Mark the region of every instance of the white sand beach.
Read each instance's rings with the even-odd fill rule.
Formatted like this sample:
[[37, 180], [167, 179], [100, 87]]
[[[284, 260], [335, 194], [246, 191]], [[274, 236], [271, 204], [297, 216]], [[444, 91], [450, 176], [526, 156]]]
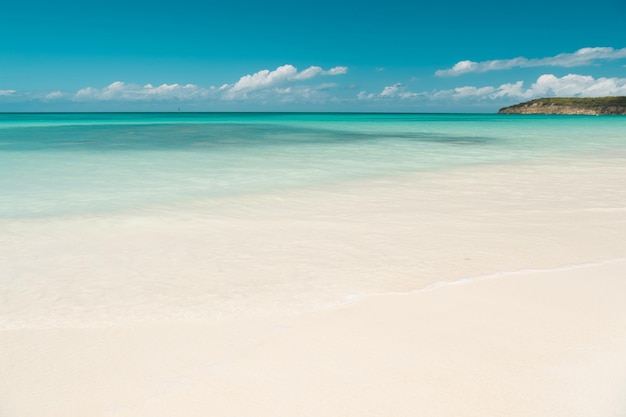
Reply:
[[215, 201], [202, 206], [172, 208], [105, 217], [4, 221], [0, 241], [0, 273], [17, 277], [2, 289], [0, 348], [0, 415], [8, 417], [90, 416], [490, 416], [624, 416], [626, 412], [626, 192], [623, 158], [562, 163], [492, 166], [441, 174], [354, 183], [344, 186]]

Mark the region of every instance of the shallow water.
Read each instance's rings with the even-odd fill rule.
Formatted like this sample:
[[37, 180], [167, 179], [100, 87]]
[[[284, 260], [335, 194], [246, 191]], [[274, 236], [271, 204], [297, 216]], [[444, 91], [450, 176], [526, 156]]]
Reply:
[[549, 116], [358, 114], [0, 114], [0, 218], [63, 216], [113, 212], [229, 196], [235, 196], [330, 184], [353, 180], [380, 178], [410, 173], [447, 170], [465, 166], [508, 163], [555, 158], [570, 158], [582, 155], [625, 152], [626, 119], [617, 117], [569, 117]]

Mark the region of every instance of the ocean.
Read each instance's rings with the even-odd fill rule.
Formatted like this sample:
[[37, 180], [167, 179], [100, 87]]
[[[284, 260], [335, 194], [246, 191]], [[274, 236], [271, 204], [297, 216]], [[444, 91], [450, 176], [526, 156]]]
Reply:
[[322, 309], [370, 294], [418, 290], [439, 282], [526, 268], [561, 267], [569, 261], [562, 247], [592, 262], [599, 259], [592, 246], [622, 250], [610, 235], [578, 236], [568, 212], [601, 210], [607, 216], [621, 208], [626, 150], [626, 118], [606, 116], [541, 116], [466, 114], [91, 113], [77, 114], [0, 114], [0, 286], [3, 302], [0, 319], [4, 328], [102, 325], [128, 320], [226, 318], [243, 314], [287, 313]]
[[581, 155], [604, 154], [623, 150], [626, 118], [603, 117], [395, 114], [220, 114], [99, 114], [0, 114], [0, 218], [67, 216], [136, 210], [176, 203], [332, 184], [362, 179], [383, 178], [409, 173], [442, 171], [477, 165], [517, 163], [522, 161], [573, 158]]

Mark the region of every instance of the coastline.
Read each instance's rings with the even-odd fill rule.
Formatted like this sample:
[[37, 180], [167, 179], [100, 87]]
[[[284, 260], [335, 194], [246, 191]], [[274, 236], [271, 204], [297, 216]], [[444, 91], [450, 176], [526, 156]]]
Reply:
[[622, 96], [614, 96], [612, 97], [560, 97], [540, 98], [506, 107], [500, 109], [497, 114], [530, 114], [553, 115], [626, 115], [626, 97]]

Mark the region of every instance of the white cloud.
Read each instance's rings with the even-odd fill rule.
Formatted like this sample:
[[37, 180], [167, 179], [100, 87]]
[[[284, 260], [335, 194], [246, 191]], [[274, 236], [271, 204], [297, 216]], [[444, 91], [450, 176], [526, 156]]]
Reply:
[[322, 74], [324, 71], [321, 67], [317, 66], [312, 66], [295, 75], [294, 79], [299, 80], [305, 80], [313, 78], [318, 75]]
[[473, 97], [480, 97], [494, 93], [495, 88], [490, 86], [484, 87], [465, 86], [463, 87], [458, 87], [454, 89], [456, 94], [454, 96], [458, 98]]
[[406, 86], [398, 83], [384, 87], [382, 91], [377, 94], [360, 91], [356, 97], [359, 101], [394, 100], [434, 100], [442, 102], [449, 101], [479, 101], [500, 100], [508, 98], [518, 100], [526, 100], [534, 98], [559, 96], [564, 97], [590, 97], [626, 95], [626, 78], [595, 78], [591, 76], [572, 74], [557, 78], [554, 74], [545, 74], [538, 77], [536, 81], [526, 88], [523, 81], [518, 81], [514, 83], [506, 83], [499, 86], [462, 86], [446, 90], [436, 90], [425, 92], [417, 92], [409, 91]]
[[373, 93], [368, 93], [365, 91], [360, 91], [357, 95], [357, 99], [360, 100], [369, 100], [374, 99], [376, 95]]
[[424, 93], [419, 93], [413, 92], [408, 90], [406, 86], [401, 83], [396, 83], [396, 84], [385, 86], [381, 92], [377, 94], [373, 93], [369, 93], [365, 91], [360, 91], [356, 97], [359, 101], [371, 100], [384, 100], [397, 99], [404, 100], [417, 98], [417, 97], [427, 95]]
[[509, 83], [503, 84], [497, 88], [494, 92], [492, 96], [493, 98], [504, 97], [508, 96], [509, 97], [530, 98], [533, 93], [532, 91], [523, 89], [523, 81], [519, 81], [514, 83]]
[[[296, 78], [298, 74], [296, 67], [288, 64], [279, 67], [272, 71], [267, 70], [267, 69], [259, 71], [253, 74], [249, 74], [242, 77], [233, 85], [228, 89], [232, 93], [240, 91], [252, 91], [268, 87], [279, 83], [283, 81]], [[312, 67], [308, 69], [311, 70]]]
[[589, 76], [574, 74], [558, 77], [552, 74], [543, 74], [530, 87], [525, 89], [522, 81], [511, 83], [503, 84], [498, 87], [489, 86], [481, 87], [469, 86], [459, 87], [452, 90], [441, 90], [432, 95], [436, 98], [446, 98], [463, 99], [467, 98], [488, 99], [495, 99], [505, 97], [524, 99], [555, 96], [566, 97], [592, 97], [626, 95], [626, 78], [596, 78]]
[[391, 86], [385, 86], [381, 93], [380, 94], [381, 97], [392, 97], [397, 96], [399, 91], [400, 91], [402, 87], [403, 86], [399, 83], [396, 84]]
[[[91, 87], [87, 87], [80, 90], [71, 98], [76, 101], [141, 101], [164, 100], [188, 100], [209, 97], [216, 88], [207, 89], [199, 87], [193, 84], [182, 85], [178, 84], [163, 84], [155, 87], [151, 84], [147, 84], [143, 86], [116, 81], [102, 89], [98, 89]], [[59, 92], [54, 92], [45, 97], [50, 99], [61, 97], [63, 93]]]
[[245, 96], [238, 96], [234, 97], [227, 93], [219, 98], [224, 100], [243, 99], [260, 103], [275, 103], [280, 102], [284, 103], [291, 102], [321, 103], [331, 99], [331, 95], [327, 91], [338, 86], [334, 83], [323, 83], [315, 85], [303, 85], [299, 84], [284, 86], [278, 86], [246, 92]]
[[310, 66], [299, 73], [295, 66], [288, 64], [278, 67], [272, 71], [265, 69], [252, 74], [245, 75], [232, 85], [226, 84], [219, 88], [225, 92], [222, 98], [229, 99], [239, 99], [248, 98], [249, 94], [257, 91], [271, 89], [291, 81], [301, 81], [308, 80], [321, 75], [332, 76], [346, 74], [349, 68], [343, 66], [339, 66], [326, 70], [318, 66]]
[[56, 100], [61, 99], [67, 96], [68, 95], [60, 91], [53, 91], [55, 92], [51, 92], [45, 95], [44, 99], [47, 100]]
[[[299, 72], [295, 66], [287, 64], [279, 67], [272, 71], [266, 69], [240, 78], [236, 82], [219, 86], [201, 87], [194, 84], [166, 84], [154, 85], [149, 83], [142, 85], [116, 81], [102, 88], [89, 86], [75, 91], [52, 91], [45, 93], [24, 93], [19, 96], [29, 96], [33, 100], [48, 102], [72, 101], [77, 102], [165, 102], [169, 101], [216, 102], [223, 100], [246, 99], [264, 102], [271, 100], [283, 101], [320, 102], [331, 98], [328, 90], [338, 86], [334, 83], [322, 83], [311, 80], [324, 76], [333, 76], [345, 74], [349, 71], [346, 66], [337, 66], [326, 70], [319, 66], [311, 66]], [[0, 97], [14, 97], [15, 90], [0, 90]]]
[[435, 75], [442, 77], [449, 76], [456, 76], [468, 73], [478, 73], [499, 70], [504, 70], [519, 67], [531, 67], [548, 66], [571, 67], [589, 65], [598, 60], [612, 60], [626, 58], [626, 48], [616, 49], [609, 47], [592, 47], [588, 48], [582, 48], [572, 53], [562, 53], [554, 56], [534, 59], [530, 59], [523, 57], [519, 57], [511, 59], [476, 62], [468, 60], [460, 61], [449, 69], [435, 71]]
[[626, 78], [601, 78], [595, 79], [594, 77], [574, 74], [569, 74], [563, 77], [557, 77], [552, 74], [544, 74], [538, 78], [536, 82], [530, 88], [534, 95], [576, 96], [581, 97], [590, 97], [607, 96], [626, 95]]
[[344, 66], [336, 66], [323, 73], [325, 75], [332, 75], [330, 76], [339, 75], [343, 75], [347, 73], [348, 71], [348, 67]]
[[392, 98], [396, 97], [402, 99], [408, 99], [416, 97], [420, 94], [414, 92], [408, 91], [406, 87], [400, 83], [395, 84], [390, 86], [385, 86], [379, 95], [379, 97], [386, 98]]

